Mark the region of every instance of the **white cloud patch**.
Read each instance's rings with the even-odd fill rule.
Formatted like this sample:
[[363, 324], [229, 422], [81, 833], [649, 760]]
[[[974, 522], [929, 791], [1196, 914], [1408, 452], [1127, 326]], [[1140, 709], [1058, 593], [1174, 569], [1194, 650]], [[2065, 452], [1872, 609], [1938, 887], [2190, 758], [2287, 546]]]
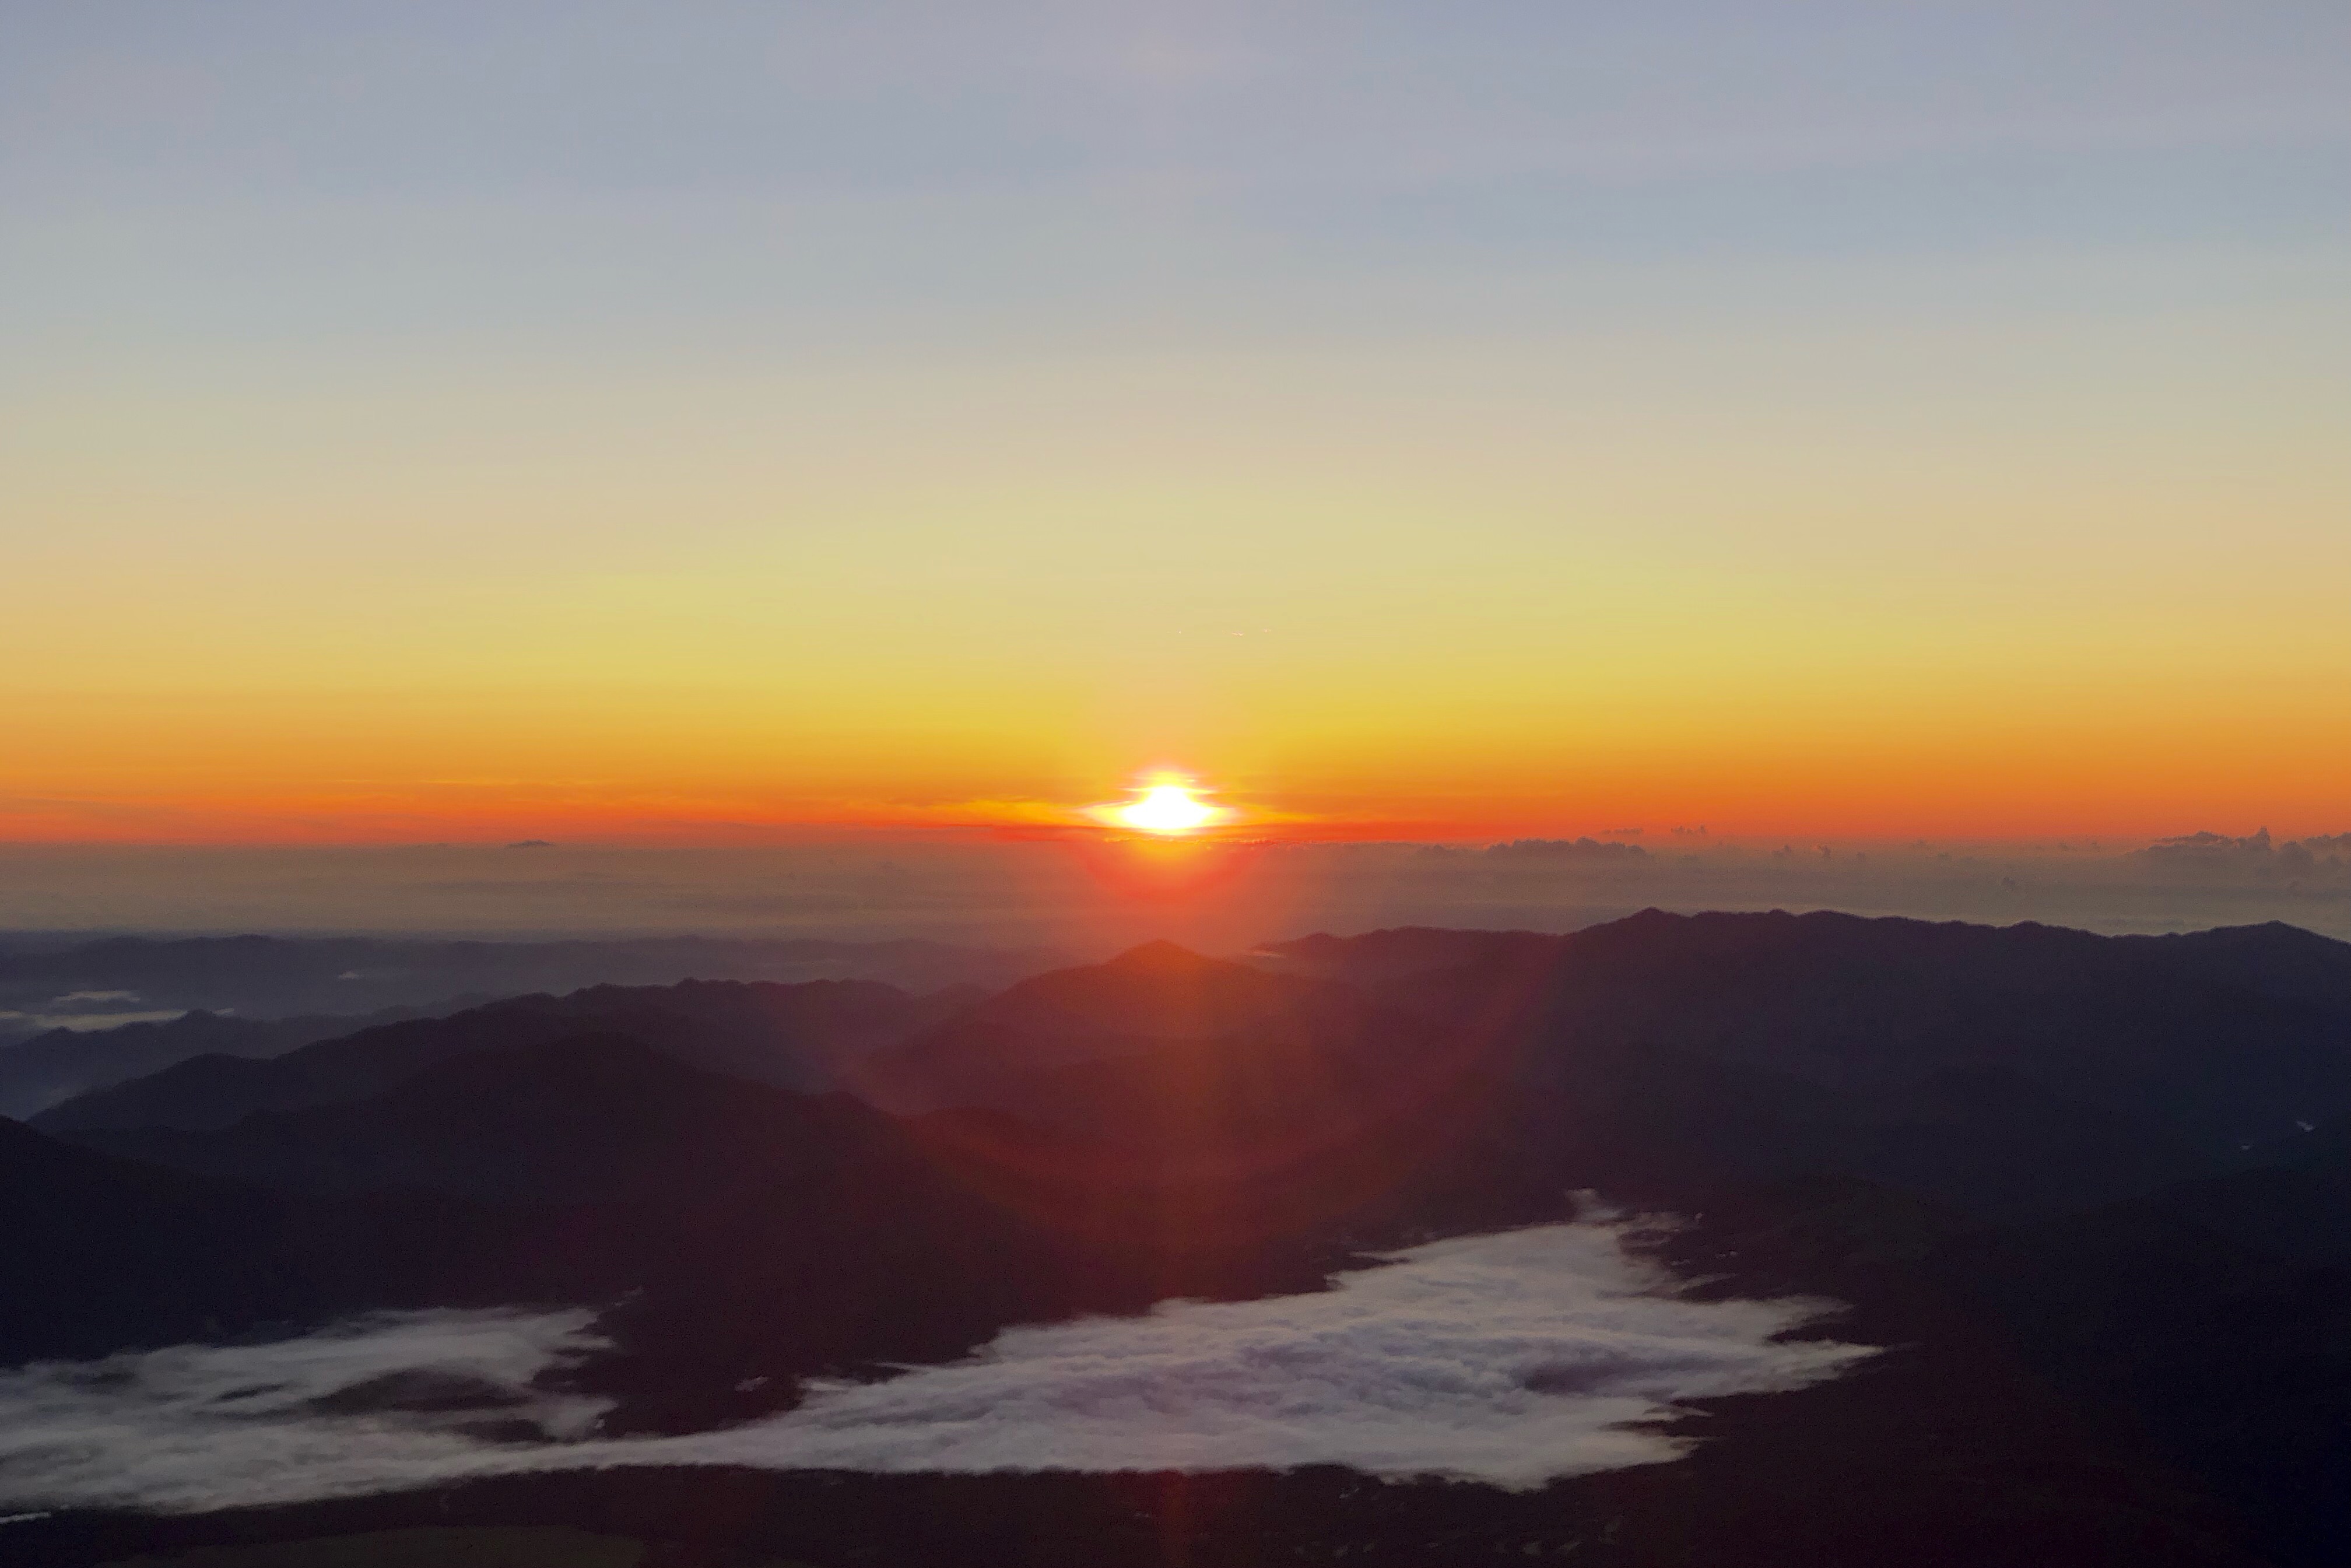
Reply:
[[262, 1344], [180, 1346], [86, 1362], [37, 1364], [0, 1374], [0, 1508], [97, 1504], [180, 1510], [397, 1490], [475, 1471], [502, 1448], [480, 1435], [489, 1422], [531, 1420], [554, 1448], [590, 1436], [607, 1402], [547, 1394], [531, 1386], [533, 1377], [595, 1347], [589, 1310], [551, 1312], [416, 1312], [360, 1318], [319, 1333]]
[[1776, 1338], [1830, 1310], [1823, 1301], [1683, 1301], [1659, 1270], [1625, 1250], [1621, 1227], [1580, 1223], [1442, 1241], [1395, 1254], [1381, 1266], [1341, 1276], [1330, 1291], [1237, 1303], [1168, 1302], [1144, 1315], [1010, 1329], [972, 1358], [872, 1384], [820, 1383], [794, 1411], [733, 1428], [683, 1437], [613, 1439], [590, 1437], [601, 1405], [533, 1387], [535, 1375], [597, 1347], [586, 1313], [402, 1313], [266, 1345], [188, 1347], [0, 1373], [0, 1507], [125, 1506], [179, 1511], [406, 1489], [490, 1474], [624, 1465], [711, 1465], [891, 1471], [1201, 1469], [1335, 1463], [1384, 1477], [1450, 1475], [1509, 1487], [1677, 1458], [1687, 1443], [1639, 1427], [1697, 1397], [1790, 1390], [1834, 1375], [1870, 1351], [1840, 1343]]

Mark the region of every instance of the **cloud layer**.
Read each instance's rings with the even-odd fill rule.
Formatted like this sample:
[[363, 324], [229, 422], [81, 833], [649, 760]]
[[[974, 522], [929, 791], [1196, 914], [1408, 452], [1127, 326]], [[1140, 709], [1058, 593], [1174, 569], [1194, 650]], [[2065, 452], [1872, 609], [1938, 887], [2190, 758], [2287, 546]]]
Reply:
[[312, 1336], [257, 1345], [186, 1347], [0, 1373], [0, 1510], [105, 1505], [182, 1511], [406, 1489], [488, 1474], [625, 1465], [709, 1465], [894, 1471], [1200, 1469], [1339, 1463], [1385, 1478], [1443, 1474], [1521, 1489], [1558, 1477], [1673, 1459], [1687, 1443], [1639, 1427], [1697, 1397], [1791, 1390], [1836, 1375], [1869, 1351], [1833, 1343], [1775, 1338], [1829, 1310], [1823, 1302], [1678, 1300], [1668, 1278], [1625, 1249], [1621, 1227], [1578, 1223], [1432, 1243], [1339, 1278], [1328, 1291], [1238, 1303], [1166, 1302], [1147, 1315], [1011, 1329], [968, 1360], [871, 1384], [820, 1383], [793, 1412], [726, 1430], [668, 1438], [595, 1438], [599, 1405], [538, 1387], [533, 1379], [597, 1347], [586, 1312], [402, 1314], [362, 1320]]
[[[893, 835], [842, 842], [704, 847], [561, 846], [523, 853], [475, 845], [223, 850], [0, 847], [0, 926], [31, 930], [403, 932], [517, 936], [677, 934], [876, 940], [923, 937], [993, 947], [1046, 945], [1085, 958], [1160, 936], [1216, 952], [1322, 931], [1352, 933], [1405, 925], [1568, 931], [1652, 906], [1676, 911], [1813, 909], [2005, 924], [2027, 919], [2114, 934], [2278, 921], [2351, 937], [2351, 847], [2339, 833], [2269, 845], [2212, 834], [2225, 851], [2147, 854], [2113, 841], [2042, 844], [1822, 844], [1800, 840], [1745, 841], [1656, 824], [1636, 855], [1631, 835], [1482, 847], [1401, 843], [1266, 845], [1201, 862], [1196, 882], [1136, 882], [1137, 867], [1092, 843]], [[5, 1005], [45, 1013], [68, 1010], [20, 997]], [[392, 989], [377, 975], [353, 991]], [[455, 991], [390, 997], [425, 1002]]]

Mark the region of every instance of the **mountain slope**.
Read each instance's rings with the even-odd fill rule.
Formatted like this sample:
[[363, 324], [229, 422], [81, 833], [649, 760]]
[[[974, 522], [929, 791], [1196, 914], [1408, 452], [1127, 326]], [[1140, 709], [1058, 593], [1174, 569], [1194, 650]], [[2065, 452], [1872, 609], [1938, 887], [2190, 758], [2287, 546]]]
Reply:
[[104, 1030], [78, 1030], [59, 1028], [0, 1048], [0, 1114], [26, 1118], [68, 1099], [151, 1074], [199, 1056], [271, 1058], [315, 1042], [398, 1021], [446, 1015], [487, 1001], [487, 998], [460, 998], [436, 1006], [393, 1008], [371, 1015], [250, 1019], [195, 1010], [171, 1020], [128, 1024]]
[[1994, 1072], [2123, 1121], [2210, 1160], [2351, 1108], [2351, 946], [2281, 925], [2164, 938], [2116, 938], [2029, 925], [2001, 928], [1822, 914], [1674, 915], [1653, 911], [1557, 939], [1504, 938], [1468, 947], [1435, 934], [1404, 932], [1278, 945], [1273, 951], [1329, 970], [1377, 970], [1384, 952], [1432, 953], [1450, 945], [1465, 961], [1367, 984], [1456, 1030], [1479, 1033], [1529, 1082], [1555, 1082], [1584, 1051], [1664, 1046], [1788, 1074], [1841, 1092], [1896, 1105], [1947, 1074]]
[[[1831, 1542], [1801, 1561], [2237, 1561], [2192, 1476], [2231, 1497], [2280, 1563], [2337, 1563], [2351, 1550], [2342, 1430], [2351, 1424], [2351, 1132], [2281, 1130], [2335, 1093], [2345, 1040], [2334, 988], [2342, 946], [2260, 927], [2215, 943], [1825, 917], [1646, 915], [1565, 938], [1418, 932], [1312, 943], [1309, 974], [1256, 974], [1163, 946], [1043, 977], [826, 1065], [901, 1061], [916, 1091], [957, 1106], [896, 1120], [847, 1095], [808, 1096], [700, 1071], [650, 1031], [768, 1051], [753, 998], [718, 988], [644, 1002], [638, 1030], [595, 1032], [625, 1007], [507, 1015], [356, 1097], [292, 1104], [220, 1125], [78, 1134], [213, 1174], [184, 1178], [34, 1144], [40, 1170], [71, 1155], [96, 1193], [51, 1206], [156, 1252], [99, 1294], [126, 1302], [213, 1253], [236, 1260], [196, 1292], [244, 1313], [508, 1288], [603, 1303], [620, 1349], [585, 1370], [633, 1428], [697, 1427], [789, 1403], [799, 1377], [958, 1355], [1006, 1325], [1192, 1296], [1309, 1290], [1347, 1258], [1431, 1236], [1566, 1217], [1581, 1187], [1699, 1218], [1666, 1245], [1713, 1291], [1826, 1292], [1855, 1309], [1834, 1331], [1896, 1347], [1854, 1377], [1802, 1394], [1709, 1403], [1693, 1460], [1590, 1483], [1593, 1525], [1637, 1517], [1632, 1561], [1747, 1561], [1752, 1541]], [[434, 1249], [378, 1218], [436, 1206], [455, 1217]], [[71, 1220], [36, 1232], [36, 1269], [76, 1268]], [[370, 1279], [366, 1260], [392, 1259], [414, 1279]], [[2236, 1129], [2283, 1132], [2246, 1155]], [[72, 1291], [50, 1286], [46, 1312], [62, 1322]], [[172, 1250], [174, 1223], [211, 1246]]]
[[987, 1103], [987, 1086], [1001, 1078], [1075, 1062], [1139, 1053], [1170, 1040], [1210, 1040], [1246, 1033], [1325, 1036], [1358, 1025], [1367, 1011], [1362, 996], [1350, 987], [1264, 973], [1249, 966], [1204, 957], [1166, 942], [1136, 947], [1104, 964], [1058, 970], [1020, 982], [859, 1065], [852, 1085], [875, 1102], [902, 1109]]
[[[495, 1204], [506, 1228], [496, 1257], [517, 1277], [601, 1302], [629, 1298], [606, 1319], [624, 1352], [597, 1363], [590, 1378], [622, 1398], [622, 1426], [698, 1426], [791, 1402], [798, 1377], [820, 1369], [960, 1354], [1008, 1324], [1090, 1311], [1137, 1311], [1161, 1296], [1311, 1288], [1340, 1254], [1306, 1259], [1293, 1238], [1199, 1234], [1154, 1209], [1151, 1195], [1089, 1179], [1082, 1157], [1065, 1144], [1022, 1128], [951, 1116], [904, 1124], [846, 1095], [811, 1097], [704, 1072], [624, 1036], [578, 1036], [444, 1060], [371, 1099], [256, 1114], [229, 1128], [84, 1134], [178, 1163], [200, 1187], [231, 1176], [274, 1188], [273, 1204], [391, 1201], [414, 1190]], [[1113, 1222], [1090, 1226], [1071, 1205], [1109, 1204]]]
[[207, 1056], [51, 1108], [32, 1120], [47, 1132], [149, 1127], [191, 1130], [227, 1126], [254, 1113], [366, 1098], [435, 1063], [486, 1050], [556, 1040], [585, 1032], [615, 1032], [653, 1042], [684, 1060], [723, 1072], [784, 1086], [817, 1090], [831, 1088], [845, 1062], [901, 1038], [956, 1005], [955, 996], [922, 999], [870, 981], [813, 981], [794, 985], [720, 981], [689, 981], [664, 988], [596, 987], [561, 998], [537, 996], [507, 999], [442, 1019], [390, 1025], [313, 1044], [266, 1061]]
[[[2293, 1113], [2351, 1099], [2351, 1019], [2241, 981], [2242, 950], [2217, 967], [2180, 945], [2134, 944], [2026, 925], [2008, 930], [1829, 916], [1648, 915], [1569, 936], [1411, 931], [1282, 945], [1270, 961], [1314, 970], [1238, 982], [1232, 967], [1168, 949], [1029, 981], [865, 1063], [853, 1086], [887, 1104], [991, 1107], [1170, 1173], [1272, 1169], [1360, 1136], [1425, 1145], [1437, 1120], [1542, 1154], [1563, 1183], [1667, 1196], [1727, 1182], [1835, 1173], [1892, 1185], [1990, 1218], [2022, 1218], [2097, 1205], [2221, 1169], [2238, 1155], [2237, 1130], [2293, 1124]], [[2257, 933], [2241, 950], [2291, 946], [2302, 971], [2342, 946]]]
[[513, 1263], [513, 1235], [492, 1212], [444, 1198], [392, 1196], [336, 1205], [319, 1204], [173, 1172], [57, 1143], [16, 1122], [0, 1124], [0, 1365], [34, 1358], [99, 1355], [120, 1348], [200, 1339], [371, 1307], [490, 1303], [535, 1299], [549, 1283]]
[[2298, 1157], [2273, 1166], [2204, 1178], [2035, 1227], [1987, 1234], [1943, 1250], [1934, 1267], [1954, 1292], [1983, 1305], [2047, 1377], [2089, 1406], [2122, 1413], [2176, 1462], [2203, 1477], [2237, 1503], [2282, 1561], [2332, 1564], [2351, 1553], [2351, 1141], [2349, 1125], [2312, 1138]]

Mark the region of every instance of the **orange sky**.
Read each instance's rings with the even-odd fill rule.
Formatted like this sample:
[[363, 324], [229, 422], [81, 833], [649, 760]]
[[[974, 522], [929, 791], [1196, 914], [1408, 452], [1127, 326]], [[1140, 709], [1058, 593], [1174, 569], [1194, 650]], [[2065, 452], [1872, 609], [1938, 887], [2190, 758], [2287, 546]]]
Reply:
[[1849, 27], [1821, 10], [1758, 33], [1735, 7], [1707, 26], [1528, 8], [1479, 31], [1333, 9], [1055, 12], [1041, 56], [1009, 11], [984, 29], [956, 7], [888, 38], [816, 12], [664, 18], [656, 37], [505, 26], [436, 3], [357, 38], [350, 17], [223, 7], [211, 27], [152, 37], [55, 7], [0, 57], [0, 841], [751, 840], [863, 827], [1072, 825], [1155, 766], [1196, 775], [1249, 834], [1484, 838], [1705, 824], [1720, 836], [2015, 838], [2351, 829], [2351, 262], [2343, 24], [2309, 8], [2254, 18], [2172, 7], [2142, 26], [2054, 25], [2035, 6]]
[[[651, 712], [582, 697], [580, 713], [534, 701], [457, 727], [444, 714], [377, 700], [340, 715], [277, 706], [249, 727], [220, 722], [219, 705], [103, 704], [106, 735], [71, 723], [0, 803], [0, 836], [17, 840], [205, 842], [484, 841], [762, 841], [843, 827], [1094, 831], [1087, 807], [1126, 799], [1145, 775], [1037, 740], [1050, 768], [987, 749], [822, 747], [784, 731], [747, 743], [723, 717], [681, 726], [674, 708]], [[1240, 766], [1185, 769], [1231, 818], [1210, 832], [1244, 837], [1487, 839], [1704, 826], [1721, 838], [2023, 840], [2052, 836], [2156, 837], [2200, 826], [2293, 834], [2342, 831], [2346, 752], [2272, 713], [2207, 714], [2185, 734], [2126, 715], [2097, 725], [2045, 713], [1928, 734], [1894, 723], [1776, 734], [1754, 724], [1715, 735], [1489, 748], [1442, 733], [1417, 757], [1405, 736], [1382, 751], [1319, 752], [1310, 741], [1238, 747]]]
[[[1059, 575], [1034, 543], [1019, 582], [1006, 582], [998, 533], [891, 545], [813, 583], [769, 542], [680, 573], [523, 571], [490, 531], [473, 557], [507, 553], [480, 581], [361, 560], [367, 535], [331, 541], [329, 559], [290, 564], [231, 534], [210, 536], [226, 560], [112, 568], [94, 552], [57, 569], [5, 617], [0, 839], [179, 841], [729, 838], [841, 826], [1074, 824], [1156, 766], [1188, 773], [1237, 813], [1229, 830], [1277, 835], [1494, 837], [1706, 823], [1719, 834], [1856, 838], [2341, 831], [2351, 822], [2351, 547], [2313, 541], [2304, 571], [2058, 540], [2032, 549], [2044, 573], [2017, 580], [1925, 535], [1893, 542], [1915, 569], [1772, 568], [1759, 539], [1727, 561], [1580, 563], [1492, 539], [1451, 564], [1447, 515], [1433, 510], [1388, 559], [1311, 560], [1227, 533], [1163, 570], [1105, 570], [1113, 546], [1080, 540]], [[1802, 483], [1836, 484], [1828, 457]]]

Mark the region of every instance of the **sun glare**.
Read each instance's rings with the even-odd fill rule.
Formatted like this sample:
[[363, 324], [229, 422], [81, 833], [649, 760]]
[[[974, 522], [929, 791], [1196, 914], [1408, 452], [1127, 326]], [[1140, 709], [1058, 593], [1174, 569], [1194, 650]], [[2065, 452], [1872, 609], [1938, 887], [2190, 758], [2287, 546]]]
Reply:
[[1136, 801], [1118, 809], [1114, 814], [1123, 824], [1155, 833], [1180, 834], [1203, 826], [1217, 815], [1217, 810], [1197, 800], [1186, 787], [1176, 784], [1156, 784], [1146, 789]]

